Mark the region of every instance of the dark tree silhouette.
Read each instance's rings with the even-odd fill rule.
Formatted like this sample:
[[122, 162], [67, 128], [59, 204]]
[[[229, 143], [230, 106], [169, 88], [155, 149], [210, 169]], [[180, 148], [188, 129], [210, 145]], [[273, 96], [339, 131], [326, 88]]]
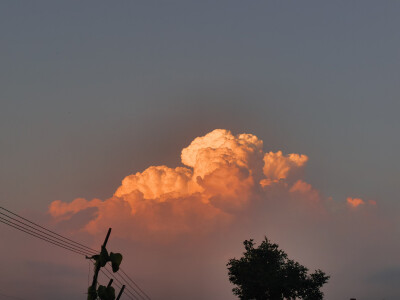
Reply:
[[293, 299], [316, 300], [323, 299], [323, 294], [319, 289], [330, 279], [320, 270], [316, 270], [313, 274], [308, 274], [307, 268], [292, 260], [288, 259], [287, 255], [284, 251], [279, 249], [277, 244], [273, 244], [266, 238], [257, 249], [252, 239], [243, 242], [245, 249], [244, 256], [239, 259], [233, 258], [228, 261], [229, 280], [236, 286], [232, 292], [241, 299], [246, 300], [254, 299], [259, 300], [274, 300]]

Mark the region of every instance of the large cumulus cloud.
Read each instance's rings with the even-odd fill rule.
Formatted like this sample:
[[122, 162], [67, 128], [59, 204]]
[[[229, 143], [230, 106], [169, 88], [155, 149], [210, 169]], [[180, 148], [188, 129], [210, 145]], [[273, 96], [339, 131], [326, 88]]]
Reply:
[[[49, 213], [57, 220], [69, 220], [77, 214], [88, 209], [95, 210], [82, 229], [92, 233], [103, 231], [107, 226], [121, 227], [120, 234], [137, 238], [142, 234], [155, 234], [172, 235], [186, 233], [206, 233], [213, 229], [229, 224], [241, 216], [246, 215], [253, 206], [268, 202], [292, 200], [292, 205], [304, 206], [321, 202], [321, 195], [312, 185], [304, 181], [303, 170], [308, 160], [305, 154], [284, 154], [280, 151], [276, 152], [264, 152], [262, 140], [251, 134], [233, 135], [229, 130], [217, 129], [203, 136], [195, 138], [190, 145], [182, 150], [181, 157], [183, 167], [151, 166], [142, 172], [126, 176], [112, 197], [103, 201], [98, 199], [89, 200], [78, 198], [69, 203], [58, 201], [51, 202]], [[320, 211], [325, 209], [318, 203]]]

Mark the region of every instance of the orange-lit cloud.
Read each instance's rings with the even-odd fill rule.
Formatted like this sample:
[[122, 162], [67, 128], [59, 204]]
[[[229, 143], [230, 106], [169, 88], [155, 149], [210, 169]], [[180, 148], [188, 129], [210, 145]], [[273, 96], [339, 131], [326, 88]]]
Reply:
[[308, 160], [308, 156], [304, 155], [295, 154], [283, 155], [281, 151], [275, 152], [277, 153], [272, 152], [266, 153], [264, 157], [264, 163], [265, 163], [263, 168], [264, 174], [268, 179], [275, 180], [286, 179], [290, 176], [296, 176], [297, 174], [292, 173], [297, 172], [303, 168]]
[[[254, 203], [264, 203], [270, 201], [281, 201], [278, 199], [296, 199], [296, 206], [299, 202], [307, 205], [320, 202], [321, 198], [320, 193], [308, 183], [303, 180], [303, 171], [308, 159], [307, 155], [297, 154], [284, 155], [281, 151], [264, 153], [262, 141], [252, 134], [233, 135], [229, 130], [217, 129], [203, 136], [194, 139], [190, 145], [182, 150], [181, 161], [186, 167], [171, 168], [166, 166], [152, 166], [141, 172], [126, 176], [111, 198], [102, 201], [98, 199], [88, 200], [79, 198], [69, 203], [54, 201], [49, 208], [50, 214], [57, 220], [68, 220], [78, 213], [90, 209], [96, 210], [83, 229], [94, 234], [108, 226], [121, 226], [125, 235], [152, 234], [176, 234], [188, 232], [208, 232], [214, 229], [216, 225], [228, 224], [241, 215]], [[360, 199], [347, 198], [347, 202], [355, 207], [363, 203]]]
[[292, 193], [299, 193], [305, 195], [307, 195], [307, 198], [313, 201], [319, 201], [320, 199], [320, 195], [319, 191], [318, 191], [311, 186], [312, 185], [301, 180], [297, 180], [290, 189], [289, 191]]
[[376, 206], [377, 202], [374, 200], [370, 200], [366, 201], [362, 200], [364, 199], [358, 198], [347, 197], [346, 201], [349, 206], [353, 208], [355, 208], [360, 207], [365, 205]]
[[361, 205], [363, 205], [366, 203], [360, 198], [356, 198], [348, 197], [347, 200], [347, 202], [350, 206], [355, 208]]
[[54, 201], [50, 205], [49, 210], [52, 216], [61, 219], [68, 219], [74, 214], [78, 213], [78, 212], [88, 208], [94, 207], [98, 207], [102, 205], [102, 201], [98, 199], [94, 199], [91, 201], [87, 201], [86, 199], [82, 198], [78, 198], [69, 203], [62, 202], [59, 200]]

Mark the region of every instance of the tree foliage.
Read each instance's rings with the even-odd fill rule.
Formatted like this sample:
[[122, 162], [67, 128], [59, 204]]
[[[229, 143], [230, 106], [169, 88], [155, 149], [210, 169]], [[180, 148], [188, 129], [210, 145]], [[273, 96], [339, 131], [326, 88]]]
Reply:
[[316, 300], [323, 299], [323, 294], [319, 289], [330, 279], [320, 270], [316, 270], [313, 274], [308, 274], [308, 269], [297, 262], [290, 260], [285, 252], [279, 249], [277, 244], [273, 244], [266, 238], [257, 249], [252, 239], [244, 241], [245, 253], [240, 259], [230, 259], [227, 265], [228, 269], [229, 280], [236, 286], [232, 292], [241, 299], [246, 300], [254, 299], [259, 300], [274, 300], [293, 299]]

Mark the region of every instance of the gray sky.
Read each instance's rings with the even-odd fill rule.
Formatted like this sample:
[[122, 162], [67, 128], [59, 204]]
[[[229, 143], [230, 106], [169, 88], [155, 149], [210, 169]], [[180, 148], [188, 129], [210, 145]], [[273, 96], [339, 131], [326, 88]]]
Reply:
[[[400, 139], [399, 97], [400, 47], [400, 2], [348, 1], [323, 2], [319, 1], [284, 2], [280, 1], [234, 1], [183, 1], [153, 2], [123, 1], [111, 4], [105, 1], [8, 1], [0, 3], [0, 194], [2, 206], [47, 222], [45, 215], [51, 202], [57, 200], [69, 202], [78, 197], [107, 199], [112, 196], [124, 177], [153, 165], [181, 166], [180, 151], [195, 138], [218, 128], [230, 129], [234, 134], [251, 133], [264, 141], [264, 150], [306, 154], [309, 158], [304, 179], [325, 196], [339, 203], [350, 196], [376, 201], [379, 208], [379, 223], [394, 221], [398, 214]], [[381, 297], [400, 297], [394, 282], [398, 282], [400, 261], [397, 257], [390, 271], [384, 263], [367, 276], [383, 284], [375, 289], [388, 292]], [[335, 299], [335, 295], [355, 296], [344, 286], [329, 286], [329, 299]], [[13, 240], [20, 247], [25, 236], [19, 235], [0, 247], [0, 254], [14, 249]], [[389, 247], [399, 224], [395, 223], [381, 242]], [[82, 274], [85, 282], [86, 269], [77, 271], [78, 262], [64, 274]], [[376, 293], [372, 284], [360, 283], [358, 293], [368, 285], [370, 294]], [[37, 261], [22, 265], [31, 270], [39, 269]], [[7, 282], [29, 279], [16, 273]], [[42, 274], [55, 267], [43, 262]], [[9, 293], [22, 297], [27, 297], [16, 288]], [[8, 236], [10, 229], [0, 226], [0, 233]], [[148, 288], [152, 285], [144, 275], [143, 284]], [[215, 287], [209, 287], [215, 296], [219, 293]], [[6, 291], [8, 287], [0, 283], [0, 291]], [[22, 251], [18, 259], [27, 260]]]

